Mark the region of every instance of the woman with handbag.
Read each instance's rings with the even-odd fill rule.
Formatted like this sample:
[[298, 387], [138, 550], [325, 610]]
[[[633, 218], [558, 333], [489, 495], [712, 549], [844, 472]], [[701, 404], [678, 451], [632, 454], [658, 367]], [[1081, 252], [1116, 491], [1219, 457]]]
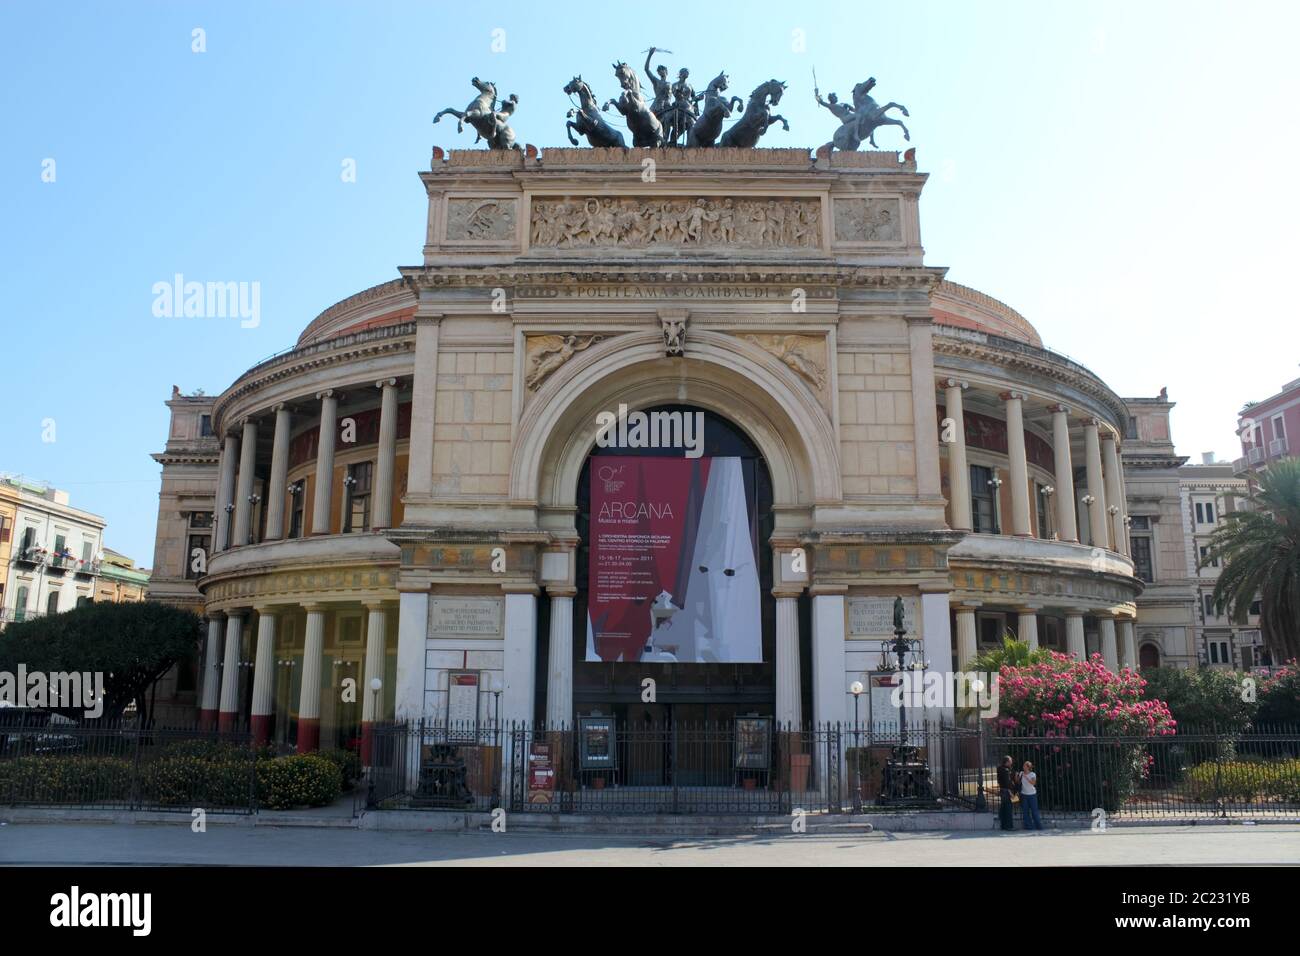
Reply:
[[1043, 830], [1039, 809], [1036, 786], [1037, 778], [1032, 762], [1025, 761], [1021, 772], [1016, 774], [1022, 812], [1023, 828], [1027, 830]]
[[997, 769], [997, 782], [1000, 796], [999, 807], [1000, 828], [1004, 831], [1010, 831], [1014, 829], [1012, 806], [1016, 799], [1016, 792], [1017, 784], [1016, 775], [1012, 769], [1013, 763], [1012, 757], [1008, 755], [1003, 757]]

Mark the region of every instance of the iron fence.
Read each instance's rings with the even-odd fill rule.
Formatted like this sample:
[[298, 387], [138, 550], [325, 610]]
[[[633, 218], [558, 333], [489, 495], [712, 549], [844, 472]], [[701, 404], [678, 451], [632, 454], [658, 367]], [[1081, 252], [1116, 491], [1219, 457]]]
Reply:
[[194, 727], [141, 727], [133, 722], [79, 724], [43, 718], [39, 723], [23, 719], [21, 714], [0, 711], [0, 805], [87, 809], [156, 810], [190, 813], [195, 808], [217, 813], [251, 813], [256, 807], [256, 752], [246, 728], [220, 733]]
[[1003, 757], [1011, 756], [1013, 769], [1020, 770], [1026, 760], [1034, 765], [1038, 803], [1044, 822], [1065, 822], [1087, 817], [1111, 822], [1171, 820], [1300, 820], [1300, 727], [1269, 725], [1238, 731], [1180, 726], [1176, 734], [1167, 736], [1116, 735], [1099, 729], [1077, 728], [1065, 734], [1045, 735], [1028, 732], [984, 733], [981, 782], [995, 811], [1001, 798], [996, 785], [996, 768]]
[[453, 722], [419, 721], [376, 723], [370, 730], [370, 765], [365, 788], [361, 789], [367, 809], [487, 810], [501, 805], [502, 751], [506, 732], [497, 726]]

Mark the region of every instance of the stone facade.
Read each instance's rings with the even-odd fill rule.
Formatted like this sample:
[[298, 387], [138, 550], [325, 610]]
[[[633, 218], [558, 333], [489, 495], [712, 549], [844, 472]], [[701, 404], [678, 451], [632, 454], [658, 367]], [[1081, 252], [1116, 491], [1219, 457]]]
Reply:
[[[900, 594], [931, 666], [948, 671], [1008, 632], [1078, 654], [1094, 648], [1113, 666], [1135, 663], [1132, 625], [1141, 588], [1128, 553], [1119, 451], [1128, 415], [1124, 403], [1088, 369], [1045, 349], [1026, 319], [990, 297], [950, 283], [923, 259], [917, 205], [926, 180], [910, 154], [745, 150], [662, 150], [647, 180], [639, 150], [548, 149], [539, 154], [452, 151], [421, 176], [429, 209], [421, 263], [317, 316], [293, 350], [252, 368], [205, 406], [215, 433], [188, 474], [183, 433], [169, 442], [164, 478], [168, 512], [187, 492], [166, 482], [198, 481], [216, 518], [211, 556], [196, 588], [209, 621], [201, 711], [226, 724], [249, 714], [258, 733], [308, 749], [325, 740], [346, 746], [354, 729], [386, 716], [444, 718], [453, 670], [479, 673], [479, 718], [569, 724], [605, 699], [624, 701], [623, 672], [582, 661], [584, 605], [582, 479], [601, 411], [682, 405], [722, 419], [752, 446], [766, 473], [764, 637], [772, 651], [752, 674], [727, 665], [691, 691], [708, 706], [754, 707], [785, 722], [852, 720], [851, 683], [874, 669], [882, 634], [868, 633], [876, 606]], [[162, 516], [157, 563], [179, 590], [180, 524]], [[351, 712], [336, 705], [340, 680], [376, 676], [381, 688]], [[198, 412], [198, 400], [181, 397], [173, 416]]]

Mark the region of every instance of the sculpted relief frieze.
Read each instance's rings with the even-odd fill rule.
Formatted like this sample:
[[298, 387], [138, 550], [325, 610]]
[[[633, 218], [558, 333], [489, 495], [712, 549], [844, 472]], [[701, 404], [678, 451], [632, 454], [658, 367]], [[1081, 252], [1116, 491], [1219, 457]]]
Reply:
[[447, 240], [496, 241], [508, 241], [516, 238], [517, 200], [505, 198], [457, 198], [448, 200], [446, 235]]
[[829, 382], [826, 338], [821, 335], [773, 333], [745, 334], [744, 339], [770, 353], [791, 369], [808, 384], [815, 394], [825, 401], [828, 391]]
[[525, 336], [525, 385], [529, 392], [535, 392], [556, 371], [577, 353], [583, 351], [607, 337], [600, 334], [540, 334]]
[[899, 200], [890, 198], [836, 198], [833, 203], [834, 231], [836, 242], [898, 242], [902, 241], [901, 222], [901, 208]]
[[821, 205], [818, 199], [736, 199], [728, 197], [670, 198], [569, 197], [554, 199], [535, 199], [531, 206], [530, 245], [540, 248], [571, 249], [620, 247], [637, 248], [661, 246], [755, 248], [821, 248]]

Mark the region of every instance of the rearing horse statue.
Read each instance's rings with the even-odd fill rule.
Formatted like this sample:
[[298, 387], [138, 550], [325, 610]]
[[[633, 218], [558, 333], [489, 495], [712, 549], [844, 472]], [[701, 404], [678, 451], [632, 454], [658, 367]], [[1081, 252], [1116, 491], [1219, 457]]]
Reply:
[[497, 91], [494, 83], [474, 77], [470, 82], [480, 93], [463, 112], [450, 108], [441, 110], [432, 120], [436, 125], [443, 116], [449, 114], [458, 119], [458, 132], [462, 132], [466, 121], [477, 131], [476, 143], [480, 138], [486, 140], [490, 149], [522, 149], [515, 141], [514, 132], [507, 123], [518, 102], [518, 96], [513, 94], [502, 104], [501, 112], [496, 109]]
[[703, 108], [699, 116], [688, 131], [686, 143], [687, 147], [713, 147], [720, 133], [723, 120], [731, 116], [733, 109], [744, 107], [744, 102], [738, 95], [728, 98], [722, 94], [728, 89], [728, 79], [725, 73], [721, 73], [708, 84], [703, 94]]
[[719, 145], [725, 147], [753, 148], [761, 137], [773, 123], [780, 121], [785, 131], [789, 131], [789, 125], [785, 118], [771, 113], [768, 101], [770, 97], [770, 106], [777, 105], [786, 86], [783, 82], [772, 79], [758, 86], [752, 93], [741, 119], [734, 124], [721, 138]]
[[876, 84], [875, 78], [871, 77], [853, 87], [854, 111], [857, 117], [856, 132], [859, 140], [868, 140], [874, 148], [877, 144], [874, 139], [874, 131], [882, 126], [899, 126], [903, 131], [905, 140], [910, 141], [910, 133], [902, 121], [887, 116], [887, 111], [896, 108], [905, 116], [910, 116], [908, 110], [900, 104], [891, 101], [883, 106], [878, 105], [869, 94]]
[[662, 147], [664, 143], [663, 129], [659, 119], [650, 108], [641, 92], [636, 72], [624, 62], [612, 64], [623, 91], [618, 100], [609, 100], [602, 107], [602, 111], [608, 111], [610, 104], [615, 105], [625, 118], [632, 133], [634, 147]]
[[626, 147], [623, 134], [611, 126], [601, 117], [594, 95], [588, 84], [578, 74], [564, 88], [564, 92], [571, 96], [576, 93], [579, 98], [580, 108], [569, 110], [567, 116], [571, 118], [566, 123], [566, 133], [572, 145], [579, 145], [578, 140], [574, 138], [574, 132], [587, 137], [589, 144], [593, 147]]

